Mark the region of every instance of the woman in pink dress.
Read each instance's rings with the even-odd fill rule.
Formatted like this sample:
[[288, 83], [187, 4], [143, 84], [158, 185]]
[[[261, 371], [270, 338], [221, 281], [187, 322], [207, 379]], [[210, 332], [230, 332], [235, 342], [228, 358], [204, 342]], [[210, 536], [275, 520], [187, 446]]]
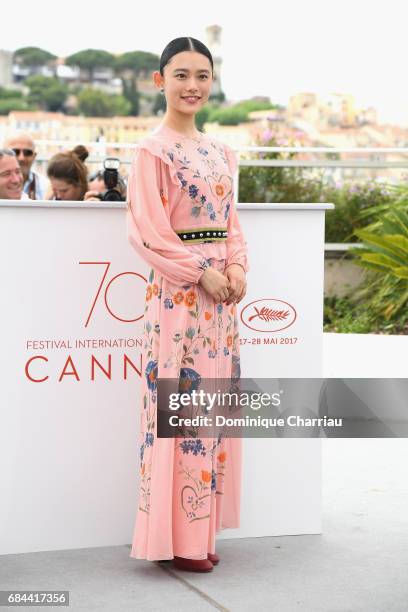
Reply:
[[153, 73], [155, 84], [166, 97], [167, 109], [160, 126], [139, 144], [131, 169], [128, 185], [127, 229], [130, 242], [137, 252], [151, 267], [147, 285], [144, 318], [140, 429], [140, 480], [139, 501], [130, 557], [155, 561], [172, 559], [176, 568], [194, 571], [211, 571], [220, 558], [215, 553], [215, 535], [221, 528], [238, 528], [240, 519], [241, 467], [241, 439], [218, 436], [214, 438], [157, 438], [157, 378], [187, 379], [191, 388], [197, 388], [201, 379], [240, 378], [238, 321], [235, 307], [246, 294], [247, 248], [237, 215], [233, 187], [233, 177], [238, 162], [231, 148], [195, 129], [195, 116], [209, 98], [213, 76], [213, 60], [208, 48], [195, 38], [183, 37], [170, 41], [160, 58], [160, 70]]

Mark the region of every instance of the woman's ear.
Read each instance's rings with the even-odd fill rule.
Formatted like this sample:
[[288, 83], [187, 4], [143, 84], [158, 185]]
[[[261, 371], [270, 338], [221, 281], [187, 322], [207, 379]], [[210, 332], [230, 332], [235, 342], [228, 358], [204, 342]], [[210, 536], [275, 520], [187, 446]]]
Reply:
[[153, 72], [153, 79], [154, 83], [159, 90], [163, 88], [164, 84], [164, 80], [162, 76], [159, 71], [157, 71], [157, 70]]

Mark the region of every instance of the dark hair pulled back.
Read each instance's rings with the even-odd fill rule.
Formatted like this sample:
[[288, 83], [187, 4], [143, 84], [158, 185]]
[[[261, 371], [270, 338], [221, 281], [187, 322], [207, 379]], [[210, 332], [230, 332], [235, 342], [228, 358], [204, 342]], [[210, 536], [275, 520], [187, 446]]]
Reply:
[[214, 68], [212, 55], [208, 48], [200, 41], [191, 37], [180, 37], [174, 39], [167, 44], [160, 57], [160, 65], [159, 69], [162, 76], [164, 68], [173, 56], [184, 51], [195, 51], [202, 54], [207, 57], [210, 62], [212, 70], [213, 72]]
[[88, 150], [82, 145], [77, 145], [73, 150], [65, 152], [58, 153], [51, 158], [48, 164], [47, 171], [48, 178], [54, 178], [66, 181], [70, 184], [81, 187], [82, 198], [88, 189], [88, 171], [84, 162], [87, 158], [89, 154]]

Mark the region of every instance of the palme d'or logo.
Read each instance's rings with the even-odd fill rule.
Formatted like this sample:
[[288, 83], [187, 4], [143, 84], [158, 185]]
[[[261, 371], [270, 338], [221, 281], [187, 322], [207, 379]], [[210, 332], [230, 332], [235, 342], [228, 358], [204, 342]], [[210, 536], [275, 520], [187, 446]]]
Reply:
[[245, 326], [252, 330], [260, 332], [274, 332], [281, 331], [293, 325], [297, 317], [296, 310], [292, 305], [285, 301], [273, 298], [266, 298], [254, 301], [246, 305], [241, 312], [241, 320]]

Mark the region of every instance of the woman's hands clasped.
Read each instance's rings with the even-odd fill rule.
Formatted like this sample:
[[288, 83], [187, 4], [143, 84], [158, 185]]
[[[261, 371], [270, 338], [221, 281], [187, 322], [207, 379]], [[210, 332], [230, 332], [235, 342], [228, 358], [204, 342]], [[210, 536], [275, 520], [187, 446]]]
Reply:
[[213, 298], [216, 303], [224, 302], [229, 297], [229, 290], [230, 282], [226, 276], [214, 268], [209, 266], [200, 277], [199, 283]]
[[246, 293], [247, 284], [246, 279], [246, 275], [244, 269], [238, 264], [231, 264], [226, 268], [224, 273], [230, 282], [229, 293], [226, 303], [228, 305], [232, 303], [238, 303], [242, 300]]
[[204, 289], [211, 295], [216, 303], [224, 302], [228, 305], [234, 302], [238, 303], [242, 300], [246, 293], [247, 284], [245, 270], [238, 264], [231, 264], [225, 269], [224, 274], [209, 266], [202, 275], [199, 282]]

